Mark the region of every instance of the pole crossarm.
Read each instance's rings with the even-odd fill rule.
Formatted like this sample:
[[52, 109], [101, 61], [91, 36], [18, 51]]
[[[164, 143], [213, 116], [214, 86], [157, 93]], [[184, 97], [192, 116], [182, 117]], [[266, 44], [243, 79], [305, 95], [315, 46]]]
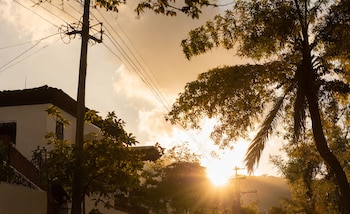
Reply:
[[[67, 24], [67, 25], [66, 29], [64, 33], [69, 36], [78, 34], [82, 35], [82, 30], [76, 29], [77, 28], [70, 24]], [[103, 28], [103, 24], [101, 23], [96, 24], [100, 26], [100, 30], [98, 30], [99, 36], [99, 37], [94, 36], [89, 34], [89, 40], [92, 40], [96, 42], [97, 43], [102, 43], [102, 36], [104, 32], [102, 29]], [[91, 26], [89, 26], [89, 29], [91, 29]], [[94, 26], [96, 26], [95, 24]]]

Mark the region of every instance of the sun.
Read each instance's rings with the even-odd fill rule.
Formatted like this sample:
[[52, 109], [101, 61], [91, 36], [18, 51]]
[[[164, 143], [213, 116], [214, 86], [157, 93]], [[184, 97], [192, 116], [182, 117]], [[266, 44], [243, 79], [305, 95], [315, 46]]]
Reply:
[[227, 184], [229, 184], [228, 183], [232, 177], [232, 167], [223, 161], [221, 160], [213, 160], [207, 168], [206, 170], [207, 176], [212, 183], [216, 186], [223, 186]]

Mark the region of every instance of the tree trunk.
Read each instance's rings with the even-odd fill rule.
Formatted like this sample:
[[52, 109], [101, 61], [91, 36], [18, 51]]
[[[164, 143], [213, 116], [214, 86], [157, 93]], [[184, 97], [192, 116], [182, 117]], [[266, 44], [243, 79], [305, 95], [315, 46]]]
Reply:
[[[307, 100], [312, 123], [313, 136], [315, 141], [316, 147], [320, 155], [329, 167], [334, 171], [336, 183], [337, 183], [340, 193], [340, 199], [341, 205], [340, 210], [342, 214], [350, 214], [350, 189], [348, 181], [345, 173], [340, 163], [334, 154], [330, 150], [327, 143], [326, 139], [324, 135], [320, 112], [319, 105], [318, 93], [319, 89], [315, 84], [316, 78], [317, 80], [317, 75], [314, 71], [312, 64], [311, 48], [309, 43], [308, 26], [308, 22], [303, 17], [299, 9], [300, 21], [302, 28], [302, 68], [298, 71], [297, 76], [299, 86], [299, 90], [303, 91]], [[295, 1], [298, 8], [298, 3], [299, 2]]]
[[345, 173], [340, 163], [335, 156], [330, 150], [326, 141], [323, 130], [321, 121], [321, 117], [319, 111], [318, 99], [316, 94], [311, 91], [306, 94], [309, 106], [309, 110], [311, 117], [313, 134], [315, 141], [317, 149], [321, 156], [329, 167], [334, 171], [337, 184], [340, 191], [340, 199], [341, 205], [340, 209], [343, 214], [350, 214], [350, 189], [348, 181]]

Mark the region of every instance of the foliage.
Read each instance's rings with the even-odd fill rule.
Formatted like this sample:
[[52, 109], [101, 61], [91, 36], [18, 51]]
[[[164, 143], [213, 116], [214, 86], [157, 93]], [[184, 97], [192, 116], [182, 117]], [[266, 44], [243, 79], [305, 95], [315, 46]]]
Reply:
[[[88, 121], [98, 125], [101, 129], [101, 133], [97, 133], [85, 139], [83, 147], [82, 164], [84, 194], [95, 200], [96, 204], [101, 203], [108, 208], [114, 207], [121, 202], [128, 203], [127, 197], [128, 191], [139, 184], [139, 176], [138, 171], [142, 168], [142, 164], [139, 154], [132, 150], [129, 146], [136, 144], [135, 138], [124, 130], [124, 123], [116, 117], [114, 113], [109, 113], [105, 119], [97, 116], [96, 112], [90, 111], [85, 115]], [[47, 176], [51, 184], [60, 184], [70, 191], [73, 172], [75, 169], [73, 164], [75, 159], [73, 151], [74, 146], [71, 142], [64, 140], [58, 140], [53, 133], [48, 133], [46, 137], [52, 148], [48, 153], [48, 157], [44, 167]], [[57, 120], [63, 122], [59, 111], [55, 107], [51, 107], [46, 111]]]
[[0, 182], [3, 181], [10, 181], [13, 177], [14, 176], [14, 172], [9, 163], [9, 149], [7, 144], [0, 140]]
[[207, 180], [204, 168], [197, 163], [182, 162], [178, 162], [170, 165], [165, 168], [164, 172], [164, 176], [159, 186], [161, 194], [163, 195], [165, 201], [169, 201], [172, 208], [176, 210], [176, 212], [181, 213], [186, 211], [199, 213], [203, 211], [206, 206], [205, 195], [205, 190], [207, 189], [209, 180]]
[[[272, 61], [256, 65], [246, 65], [218, 68], [201, 74], [197, 80], [187, 84], [185, 88], [185, 92], [181, 93], [168, 117], [171, 121], [185, 124], [189, 123], [196, 127], [199, 120], [204, 116], [219, 118], [219, 123], [214, 132], [214, 136], [226, 136], [230, 139], [234, 139], [254, 128], [255, 122], [265, 114], [264, 110], [270, 101], [275, 102], [274, 108], [270, 111], [271, 117], [267, 117], [262, 126], [260, 138], [265, 139], [273, 128], [274, 116], [279, 115], [278, 111], [286, 101], [296, 97], [295, 104], [305, 106], [299, 90], [299, 97], [295, 90], [299, 81], [296, 75], [299, 69], [302, 51], [301, 26], [296, 16], [297, 10], [292, 1], [255, 1], [251, 2], [239, 1], [232, 10], [227, 11], [223, 16], [219, 15], [212, 21], [208, 21], [205, 25], [191, 31], [188, 38], [182, 42], [185, 54], [188, 58], [205, 52], [216, 46], [222, 46], [229, 48], [237, 47], [238, 55], [259, 59], [272, 57]], [[347, 93], [349, 88], [344, 77], [347, 66], [333, 63], [335, 61], [325, 61], [326, 53], [318, 51], [313, 51], [315, 62], [315, 73], [320, 76], [316, 79], [321, 90], [320, 93], [322, 101], [330, 96], [340, 93]], [[315, 50], [321, 49], [326, 52], [330, 50], [324, 47], [323, 41], [319, 35], [312, 44]], [[326, 24], [321, 19], [317, 22], [310, 18], [315, 24], [313, 31]], [[332, 72], [340, 79], [329, 81], [323, 79]], [[304, 113], [295, 111], [296, 120], [302, 123]], [[316, 7], [325, 7], [326, 3], [319, 2], [311, 10], [320, 10]], [[319, 34], [326, 31], [325, 27]], [[339, 75], [340, 69], [344, 74]], [[316, 11], [313, 16], [319, 15]], [[252, 164], [248, 167], [252, 170]]]
[[258, 206], [249, 206], [245, 207], [242, 207], [241, 212], [243, 214], [257, 214], [259, 213], [257, 207]]
[[[330, 147], [330, 143], [324, 134], [324, 123], [330, 111], [334, 119], [341, 123], [348, 119], [342, 115], [348, 104], [350, 63], [348, 42], [350, 36], [347, 32], [350, 22], [349, 0], [332, 1], [324, 0], [311, 1], [295, 0], [271, 0], [253, 1], [243, 0], [234, 2], [232, 9], [191, 31], [188, 38], [182, 41], [183, 50], [187, 58], [204, 53], [216, 47], [223, 47], [227, 49], [235, 49], [239, 56], [259, 60], [259, 64], [217, 68], [200, 75], [198, 80], [187, 84], [184, 92], [180, 94], [171, 111], [168, 115], [168, 119], [173, 123], [188, 123], [195, 127], [203, 116], [218, 118], [219, 122], [213, 133], [214, 138], [227, 140], [217, 140], [218, 143], [225, 143], [254, 130], [257, 120], [261, 123], [261, 127], [257, 130], [256, 135], [248, 149], [245, 161], [249, 171], [253, 170], [258, 163], [268, 137], [272, 134], [281, 118], [293, 121], [292, 138], [288, 138], [296, 144], [307, 128], [312, 128], [312, 133], [317, 150], [327, 166], [334, 173], [337, 186], [341, 194], [340, 198], [343, 213], [350, 213], [350, 207], [346, 199], [350, 197], [350, 190], [349, 183], [343, 168], [345, 163], [337, 157]], [[267, 106], [270, 110], [266, 111]]]
[[289, 78], [286, 74], [279, 72], [288, 69], [287, 65], [280, 63], [271, 63], [264, 66], [258, 65], [246, 65], [230, 67], [216, 68], [199, 75], [197, 80], [187, 84], [185, 88], [185, 92], [181, 93], [168, 116], [168, 119], [175, 123], [176, 122], [186, 127], [191, 126], [191, 128], [198, 128], [198, 122], [207, 115], [210, 118], [215, 118], [219, 121], [212, 135], [217, 143], [220, 144], [226, 136], [230, 139], [236, 139], [240, 137], [246, 137], [246, 129], [254, 129], [254, 122], [258, 122], [261, 114], [264, 113], [267, 103], [275, 99], [273, 87], [266, 87], [266, 85], [274, 85]]
[[286, 214], [286, 211], [281, 207], [280, 207], [273, 206], [269, 209], [268, 214]]
[[[307, 134], [305, 134], [298, 144], [287, 144], [284, 148], [289, 158], [288, 160], [284, 160], [280, 157], [276, 156], [272, 158], [273, 163], [276, 165], [284, 177], [288, 179], [292, 196], [291, 200], [284, 201], [284, 206], [288, 213], [332, 213], [336, 214], [341, 213], [339, 198], [340, 196], [338, 187], [336, 183], [334, 173], [325, 163], [318, 153], [309, 130], [308, 130]], [[330, 145], [330, 147], [342, 164], [347, 175], [350, 176], [350, 171], [348, 167], [347, 161], [350, 157], [348, 131], [349, 133], [349, 127], [334, 121], [329, 120], [324, 122], [326, 129], [326, 136]], [[331, 111], [328, 116], [332, 115]]]
[[[185, 143], [166, 150], [161, 158], [154, 162], [150, 162], [144, 166], [141, 176], [142, 178], [140, 187], [129, 194], [133, 199], [133, 207], [143, 207], [147, 211], [154, 213], [178, 213], [217, 214], [222, 214], [232, 211], [233, 203], [232, 198], [234, 193], [231, 191], [235, 188], [231, 185], [221, 188], [214, 188], [206, 175], [206, 169], [199, 164], [197, 155], [191, 152], [188, 148], [188, 144]], [[244, 213], [257, 213], [257, 206], [252, 205], [243, 208]], [[130, 213], [142, 213], [136, 211]]]
[[165, 153], [160, 159], [155, 162], [150, 163], [145, 167], [141, 176], [142, 180], [140, 188], [137, 192], [137, 194], [142, 195], [142, 205], [150, 210], [154, 213], [182, 213], [186, 212], [195, 213], [224, 213], [224, 210], [230, 207], [232, 192], [230, 195], [227, 190], [224, 195], [223, 192], [213, 189], [211, 184], [206, 175], [206, 171], [199, 163], [197, 158], [191, 158], [192, 155], [197, 156], [188, 150], [188, 146], [185, 142], [183, 145], [176, 146], [170, 149], [165, 151]]
[[[160, 1], [148, 0], [141, 0], [136, 7], [135, 11], [139, 15], [147, 10], [150, 10], [157, 14], [160, 14], [168, 16], [175, 16], [179, 13], [183, 13], [192, 18], [198, 18], [202, 12], [201, 8], [204, 6], [211, 6], [216, 7], [220, 5], [211, 2], [207, 0], [186, 0], [180, 3], [173, 0], [164, 0]], [[118, 12], [118, 9], [121, 4], [125, 4], [127, 0], [97, 0], [94, 7], [102, 7], [108, 10], [114, 11]]]

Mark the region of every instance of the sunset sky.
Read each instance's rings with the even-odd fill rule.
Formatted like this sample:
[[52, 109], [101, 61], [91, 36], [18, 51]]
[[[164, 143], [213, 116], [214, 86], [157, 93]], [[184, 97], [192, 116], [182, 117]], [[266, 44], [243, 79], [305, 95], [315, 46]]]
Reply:
[[[210, 153], [216, 149], [209, 137], [211, 125], [210, 120], [201, 131], [195, 130], [184, 130], [165, 121], [164, 117], [187, 82], [195, 80], [198, 74], [219, 66], [240, 64], [248, 62], [234, 55], [234, 51], [216, 50], [188, 61], [182, 52], [180, 45], [181, 40], [185, 38], [189, 30], [202, 24], [209, 18], [220, 12], [224, 8], [208, 8], [200, 20], [193, 20], [183, 15], [175, 17], [168, 17], [161, 15], [155, 15], [150, 10], [138, 17], [134, 10], [136, 2], [128, 1], [126, 5], [121, 6], [119, 12], [107, 12], [103, 9], [91, 9], [91, 26], [103, 21], [103, 44], [91, 44], [88, 48], [88, 66], [87, 71], [86, 106], [92, 109], [99, 111], [101, 116], [105, 116], [109, 111], [115, 111], [118, 116], [126, 122], [126, 130], [134, 134], [141, 145], [153, 145], [158, 141], [163, 147], [168, 148], [187, 141], [195, 152], [201, 153], [203, 157], [203, 165], [207, 166], [219, 162], [211, 158]], [[65, 1], [54, 0], [50, 3], [35, 4], [35, 0], [0, 0], [0, 22], [1, 26], [0, 55], [0, 90], [12, 90], [37, 87], [45, 85], [61, 89], [76, 100], [81, 39], [79, 35], [71, 38], [64, 34], [67, 24], [78, 23], [81, 17], [83, 8], [81, 4], [74, 0]], [[236, 166], [243, 167], [242, 161], [249, 141], [242, 141], [234, 145], [234, 151], [222, 151], [222, 171], [229, 171]], [[276, 170], [268, 160], [269, 154], [275, 155], [279, 153], [280, 140], [270, 140], [255, 174], [265, 174], [276, 175]], [[93, 28], [99, 30], [99, 25]]]

